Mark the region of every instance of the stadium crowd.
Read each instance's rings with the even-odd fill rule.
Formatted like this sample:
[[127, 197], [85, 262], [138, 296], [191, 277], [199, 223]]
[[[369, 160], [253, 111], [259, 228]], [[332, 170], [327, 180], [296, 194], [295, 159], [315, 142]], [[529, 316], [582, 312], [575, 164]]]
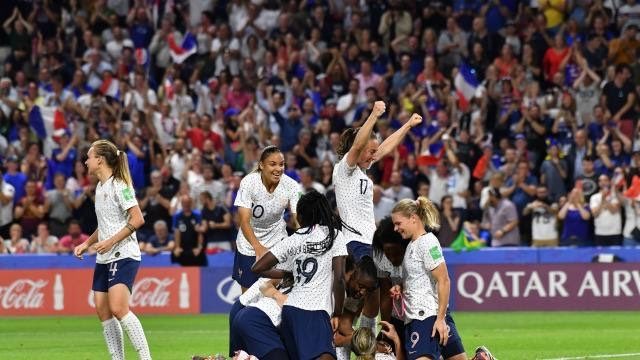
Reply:
[[[314, 189], [333, 200], [332, 174], [339, 136], [345, 128], [362, 126], [377, 99], [385, 100], [388, 108], [375, 130], [383, 140], [409, 120], [413, 111], [425, 117], [424, 126], [415, 127], [397, 151], [371, 166], [376, 222], [388, 215], [397, 200], [425, 195], [441, 208], [442, 227], [438, 237], [444, 247], [451, 244], [463, 228], [468, 236], [486, 241], [492, 246], [550, 246], [639, 245], [640, 205], [634, 175], [640, 175], [640, 124], [637, 120], [640, 77], [640, 5], [634, 0], [431, 1], [373, 0], [287, 1], [269, 0], [185, 1], [104, 0], [88, 1], [17, 0], [0, 2], [0, 60], [0, 155], [2, 166], [0, 181], [0, 253], [69, 252], [97, 228], [93, 202], [96, 180], [87, 176], [84, 163], [89, 143], [106, 137], [126, 151], [137, 196], [147, 222], [137, 235], [145, 252], [232, 249], [237, 230], [234, 200], [241, 178], [254, 169], [263, 147], [276, 144], [286, 156], [286, 174], [300, 183], [303, 190]], [[180, 237], [180, 250], [175, 250], [174, 234]], [[177, 223], [187, 227], [174, 232]]]

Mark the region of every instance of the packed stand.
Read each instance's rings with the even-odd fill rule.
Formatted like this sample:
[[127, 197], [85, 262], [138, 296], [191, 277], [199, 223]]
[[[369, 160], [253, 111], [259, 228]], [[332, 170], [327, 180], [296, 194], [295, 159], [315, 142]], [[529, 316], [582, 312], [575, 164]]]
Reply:
[[177, 262], [206, 265], [205, 253], [233, 248], [237, 226], [234, 200], [241, 178], [255, 168], [263, 147], [276, 144], [285, 153], [286, 173], [306, 189], [314, 189], [334, 199], [332, 175], [339, 135], [345, 128], [361, 126], [378, 98], [390, 104], [375, 130], [383, 140], [406, 122], [413, 111], [426, 119], [395, 152], [371, 166], [376, 221], [388, 216], [395, 201], [424, 194], [440, 207], [443, 225], [438, 238], [447, 247], [462, 233], [495, 246], [578, 246], [640, 244], [640, 208], [634, 175], [640, 175], [640, 130], [638, 121], [640, 5], [635, 0], [619, 1], [453, 1], [453, 6], [433, 1], [298, 1], [254, 0], [165, 2], [114, 0], [89, 2], [7, 1], [1, 2], [0, 58], [4, 60], [0, 82], [0, 150], [2, 165], [0, 200], [0, 253], [68, 253], [97, 228], [93, 204], [96, 180], [87, 175], [84, 163], [89, 143], [106, 137], [126, 151], [137, 194], [146, 222], [138, 234], [142, 249], [151, 254], [170, 250]]

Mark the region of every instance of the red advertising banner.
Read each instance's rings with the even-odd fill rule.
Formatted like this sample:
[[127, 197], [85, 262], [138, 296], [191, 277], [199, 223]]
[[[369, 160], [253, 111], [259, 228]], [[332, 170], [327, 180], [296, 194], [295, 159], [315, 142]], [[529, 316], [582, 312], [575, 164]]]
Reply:
[[455, 277], [451, 287], [455, 287], [455, 309], [459, 311], [510, 311], [543, 310], [640, 310], [640, 263], [625, 263], [597, 264], [589, 264], [501, 265], [497, 264], [487, 265], [458, 265], [454, 267]]
[[[15, 315], [86, 315], [95, 313], [94, 297], [91, 290], [93, 270], [87, 269], [53, 269], [49, 270], [0, 270], [0, 316]], [[200, 312], [200, 271], [196, 268], [142, 268], [137, 274], [130, 301], [131, 310], [141, 314], [175, 314]]]

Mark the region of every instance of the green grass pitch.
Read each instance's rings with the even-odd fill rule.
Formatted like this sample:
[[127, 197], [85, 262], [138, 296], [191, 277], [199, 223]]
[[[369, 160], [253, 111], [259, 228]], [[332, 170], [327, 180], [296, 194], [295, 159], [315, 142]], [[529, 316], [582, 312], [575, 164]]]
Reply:
[[[524, 359], [593, 358], [640, 359], [640, 312], [537, 312], [495, 313], [468, 313], [458, 312], [454, 316], [468, 354], [478, 345], [487, 345], [499, 360]], [[99, 322], [96, 317], [0, 317], [0, 359], [15, 360], [26, 359], [75, 360], [108, 358]], [[226, 353], [228, 337], [227, 320], [225, 315], [183, 315], [179, 316], [140, 316], [155, 360], [189, 359], [194, 354]], [[126, 352], [129, 359], [137, 358], [127, 339]], [[618, 354], [636, 354], [623, 356]]]

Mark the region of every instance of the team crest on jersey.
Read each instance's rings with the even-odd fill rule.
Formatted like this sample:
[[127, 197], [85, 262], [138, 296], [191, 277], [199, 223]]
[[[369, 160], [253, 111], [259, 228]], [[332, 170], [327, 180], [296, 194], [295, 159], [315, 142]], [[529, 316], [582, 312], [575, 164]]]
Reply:
[[133, 196], [132, 189], [127, 187], [128, 188], [124, 188], [122, 191], [123, 196], [126, 201], [129, 201], [133, 199]]
[[438, 247], [439, 246], [433, 246], [429, 251], [431, 256], [433, 260], [437, 260], [441, 258], [442, 256], [442, 255]]

